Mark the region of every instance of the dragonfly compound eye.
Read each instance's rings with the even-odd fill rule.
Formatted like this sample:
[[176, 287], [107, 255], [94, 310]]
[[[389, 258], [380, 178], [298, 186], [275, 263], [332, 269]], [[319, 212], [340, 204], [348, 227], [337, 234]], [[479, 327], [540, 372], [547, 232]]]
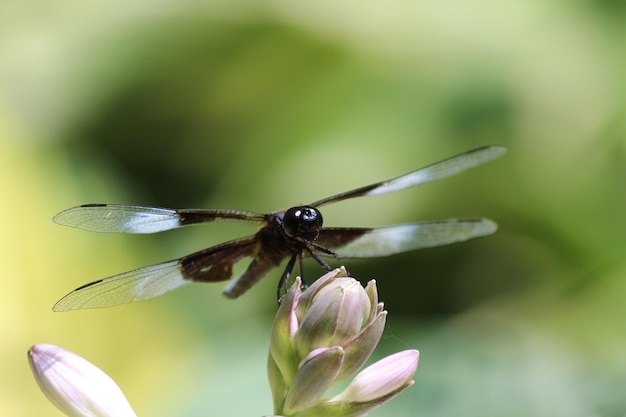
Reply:
[[291, 208], [285, 212], [283, 219], [283, 229], [288, 236], [293, 238], [296, 237], [309, 241], [314, 240], [318, 235], [323, 223], [323, 218], [319, 210], [313, 207], [303, 206]]

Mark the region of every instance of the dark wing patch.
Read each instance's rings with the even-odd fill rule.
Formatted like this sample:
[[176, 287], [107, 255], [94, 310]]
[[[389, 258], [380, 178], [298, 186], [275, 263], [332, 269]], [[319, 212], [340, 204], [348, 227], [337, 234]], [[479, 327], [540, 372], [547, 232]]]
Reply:
[[186, 256], [180, 259], [180, 268], [183, 276], [190, 281], [199, 282], [215, 282], [229, 280], [232, 276], [232, 269], [234, 265], [245, 257], [254, 256], [258, 250], [256, 236], [234, 240], [205, 249]]

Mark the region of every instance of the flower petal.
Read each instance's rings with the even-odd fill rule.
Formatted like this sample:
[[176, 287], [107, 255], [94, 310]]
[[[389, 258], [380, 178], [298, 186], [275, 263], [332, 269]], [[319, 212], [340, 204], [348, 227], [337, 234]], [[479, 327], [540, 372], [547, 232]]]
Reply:
[[295, 313], [295, 309], [301, 294], [300, 288], [301, 284], [300, 277], [296, 277], [295, 281], [282, 299], [273, 323], [271, 334], [270, 349], [270, 353], [277, 367], [286, 383], [289, 384], [295, 375], [299, 364], [300, 360], [297, 356], [293, 342], [293, 338], [298, 328], [298, 321]]
[[347, 277], [348, 275], [346, 270], [343, 266], [330, 271], [319, 278], [304, 291], [301, 298], [298, 300], [298, 304], [296, 312], [298, 319], [301, 320], [306, 310], [308, 310], [313, 299], [321, 288], [322, 288], [329, 282], [336, 278]]
[[337, 382], [350, 377], [357, 373], [369, 358], [376, 347], [383, 333], [386, 321], [387, 311], [382, 311], [374, 319], [360, 334], [344, 346], [345, 353], [345, 357], [341, 372], [337, 377]]
[[68, 416], [113, 417], [136, 416], [117, 384], [107, 375], [98, 368], [78, 355], [56, 346], [44, 344], [36, 344], [29, 350], [28, 357], [30, 365], [36, 380], [41, 389], [50, 401], [60, 410]]
[[371, 365], [359, 373], [344, 391], [332, 399], [332, 401], [345, 401], [353, 403], [360, 403], [373, 402], [386, 397], [391, 393], [409, 386], [413, 383], [412, 378], [416, 370], [418, 364], [419, 352], [416, 350], [406, 350], [389, 356]]
[[328, 388], [331, 386], [340, 370], [343, 361], [344, 353], [342, 347], [334, 347], [330, 348], [321, 348], [311, 352], [302, 362], [301, 366], [296, 375], [287, 394], [284, 407], [282, 411], [286, 414], [291, 415], [295, 411], [303, 409], [318, 401]]
[[272, 395], [274, 410], [278, 410], [283, 408], [284, 404], [285, 397], [288, 390], [288, 386], [273, 357], [271, 353], [268, 356], [268, 362], [267, 366], [268, 370], [268, 379]]
[[378, 312], [378, 307], [382, 312], [382, 306], [379, 302], [377, 288], [375, 280], [371, 280], [366, 284], [365, 290], [370, 300], [371, 310], [370, 317], [368, 321], [371, 321]]
[[312, 350], [321, 347], [340, 346], [346, 343], [358, 335], [369, 318], [372, 307], [367, 293], [360, 283], [353, 278], [338, 277], [321, 288], [317, 292], [309, 307], [301, 318], [300, 325], [295, 337], [296, 346], [300, 356], [303, 357]]

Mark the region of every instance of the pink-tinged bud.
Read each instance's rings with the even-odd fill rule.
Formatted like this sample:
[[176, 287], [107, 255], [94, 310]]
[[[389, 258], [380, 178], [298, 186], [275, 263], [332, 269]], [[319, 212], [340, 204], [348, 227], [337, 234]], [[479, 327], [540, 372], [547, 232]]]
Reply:
[[275, 412], [288, 417], [313, 416], [361, 416], [390, 399], [409, 386], [417, 365], [417, 350], [409, 354], [393, 355], [369, 367], [360, 373], [344, 392], [333, 398], [322, 398], [326, 390], [338, 382], [355, 375], [371, 355], [383, 332], [387, 313], [379, 301], [375, 282], [371, 280], [365, 288], [356, 280], [348, 277], [345, 269], [341, 268], [325, 274], [305, 290], [301, 290], [299, 277], [289, 290], [281, 303], [274, 322], [268, 361], [268, 376], [273, 395]]
[[336, 278], [319, 290], [310, 306], [306, 311], [301, 319], [295, 341], [299, 356], [303, 357], [312, 350], [321, 347], [342, 346], [359, 334], [369, 318], [371, 309], [369, 298], [360, 283], [352, 278]]
[[342, 393], [331, 399], [331, 401], [345, 401], [362, 403], [375, 402], [384, 399], [388, 399], [389, 395], [396, 393], [408, 387], [413, 383], [412, 379], [418, 364], [419, 352], [416, 350], [406, 350], [386, 357], [371, 365], [359, 373]]
[[38, 385], [50, 401], [67, 416], [78, 417], [137, 417], [118, 386], [112, 379], [98, 368], [78, 355], [56, 346], [45, 344], [36, 344], [28, 352], [28, 360]]

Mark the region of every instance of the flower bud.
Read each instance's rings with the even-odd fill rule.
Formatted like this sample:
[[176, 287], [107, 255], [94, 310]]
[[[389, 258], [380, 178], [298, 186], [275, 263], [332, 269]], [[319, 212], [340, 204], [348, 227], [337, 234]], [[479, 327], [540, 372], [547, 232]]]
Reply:
[[367, 294], [359, 282], [351, 278], [336, 278], [332, 283], [325, 286], [318, 291], [313, 302], [300, 320], [299, 327], [295, 340], [298, 356], [303, 358], [310, 351], [320, 347], [340, 346], [344, 345], [361, 332], [365, 322], [369, 319], [371, 307]]
[[369, 366], [359, 373], [342, 393], [332, 398], [332, 401], [346, 401], [363, 403], [372, 402], [383, 399], [397, 391], [405, 389], [413, 383], [412, 378], [416, 370], [418, 364], [419, 352], [416, 350], [406, 350], [389, 356]]
[[329, 399], [319, 401], [314, 405], [294, 414], [287, 414], [291, 417], [320, 417], [324, 416], [341, 417], [358, 417], [363, 416], [393, 398], [413, 384], [412, 378], [416, 370], [419, 353], [415, 350], [407, 350], [390, 356], [379, 361], [360, 372], [342, 393]]
[[[356, 280], [348, 277], [344, 267], [326, 274], [302, 292], [299, 277], [282, 300], [273, 325], [268, 364], [268, 376], [273, 394], [275, 413], [287, 416], [330, 416], [339, 415], [352, 416], [363, 415], [391, 398], [409, 386], [417, 365], [417, 351], [380, 361], [360, 373], [344, 392], [330, 399], [322, 399], [326, 390], [338, 382], [356, 374], [372, 353], [383, 332], [387, 313], [379, 302], [375, 282], [371, 281], [365, 288]], [[378, 378], [376, 383], [370, 382], [374, 378]]]
[[39, 386], [49, 400], [60, 410], [68, 416], [77, 417], [132, 417], [136, 416], [117, 384], [106, 374], [85, 359], [59, 347], [45, 344], [36, 344], [28, 352], [29, 363]]

